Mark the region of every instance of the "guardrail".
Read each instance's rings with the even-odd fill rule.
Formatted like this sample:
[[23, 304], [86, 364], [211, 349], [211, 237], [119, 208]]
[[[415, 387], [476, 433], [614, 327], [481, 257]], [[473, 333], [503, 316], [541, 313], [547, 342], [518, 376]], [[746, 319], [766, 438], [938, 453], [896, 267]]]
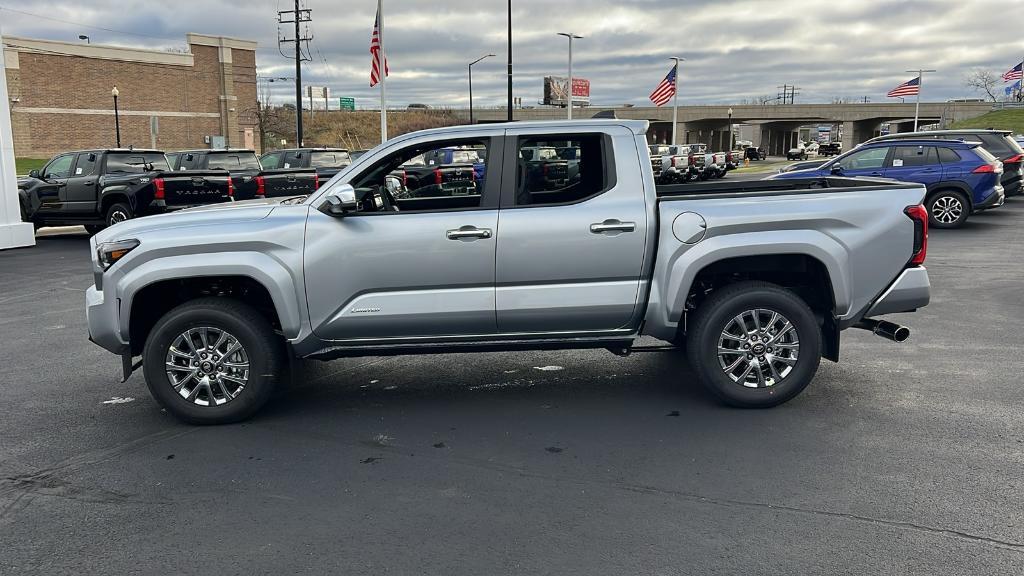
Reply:
[[992, 110], [1015, 109], [1024, 109], [1024, 102], [996, 102], [992, 104]]

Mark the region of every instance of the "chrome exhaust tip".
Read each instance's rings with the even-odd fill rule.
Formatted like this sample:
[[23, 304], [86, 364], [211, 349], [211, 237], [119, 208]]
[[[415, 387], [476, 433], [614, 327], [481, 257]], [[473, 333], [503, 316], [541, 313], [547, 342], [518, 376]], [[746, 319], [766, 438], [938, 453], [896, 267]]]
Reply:
[[869, 331], [877, 335], [896, 342], [905, 342], [910, 336], [910, 328], [887, 321], [871, 319], [864, 319], [854, 325], [854, 327]]

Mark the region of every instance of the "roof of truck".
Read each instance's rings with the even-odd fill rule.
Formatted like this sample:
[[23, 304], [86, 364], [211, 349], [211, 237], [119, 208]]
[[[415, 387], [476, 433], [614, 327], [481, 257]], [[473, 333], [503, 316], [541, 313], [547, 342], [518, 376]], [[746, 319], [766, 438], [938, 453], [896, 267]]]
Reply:
[[562, 129], [597, 128], [613, 126], [623, 126], [638, 135], [645, 134], [650, 123], [646, 120], [606, 119], [595, 119], [563, 120], [554, 120], [511, 122], [451, 126], [431, 129], [405, 134], [396, 138], [404, 138], [428, 132], [433, 133], [453, 133], [475, 131], [482, 129], [541, 129], [545, 131]]

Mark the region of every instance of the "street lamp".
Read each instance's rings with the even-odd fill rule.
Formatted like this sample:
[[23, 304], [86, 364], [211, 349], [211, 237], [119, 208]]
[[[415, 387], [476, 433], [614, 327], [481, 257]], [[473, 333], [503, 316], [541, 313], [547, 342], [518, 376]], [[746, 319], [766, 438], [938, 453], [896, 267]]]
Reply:
[[89, 36], [83, 34], [78, 36], [79, 41], [80, 40], [84, 40], [88, 43], [86, 44], [91, 44], [91, 40]]
[[728, 147], [727, 151], [733, 151], [733, 123], [732, 119], [733, 115], [733, 108], [729, 107], [727, 112], [729, 120], [729, 140]]
[[473, 102], [472, 77], [472, 66], [489, 57], [494, 57], [496, 54], [488, 54], [475, 60], [468, 65], [469, 95], [469, 123], [474, 125]]
[[572, 57], [572, 48], [574, 39], [581, 39], [584, 37], [573, 33], [567, 33], [561, 32], [556, 34], [567, 37], [569, 42], [568, 65], [568, 82], [567, 89], [568, 111], [568, 119], [572, 120], [573, 98], [573, 80]]
[[111, 90], [111, 94], [113, 98], [115, 117], [116, 141], [116, 147], [119, 148], [121, 147], [121, 141], [119, 121], [119, 117], [118, 100], [119, 92], [116, 86]]

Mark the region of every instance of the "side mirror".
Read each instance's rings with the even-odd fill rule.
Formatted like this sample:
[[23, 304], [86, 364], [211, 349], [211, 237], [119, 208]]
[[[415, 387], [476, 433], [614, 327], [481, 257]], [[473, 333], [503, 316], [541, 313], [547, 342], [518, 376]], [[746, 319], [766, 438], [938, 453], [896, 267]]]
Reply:
[[323, 201], [318, 209], [322, 212], [329, 215], [337, 217], [343, 217], [346, 213], [354, 211], [358, 208], [356, 198], [355, 189], [349, 184], [342, 184], [337, 186], [332, 190], [328, 191]]
[[34, 169], [29, 172], [29, 177], [36, 179], [41, 179], [41, 174], [39, 170], [38, 169]]
[[841, 165], [837, 163], [832, 165], [831, 169], [831, 173], [834, 175], [840, 175], [843, 173], [843, 169]]

